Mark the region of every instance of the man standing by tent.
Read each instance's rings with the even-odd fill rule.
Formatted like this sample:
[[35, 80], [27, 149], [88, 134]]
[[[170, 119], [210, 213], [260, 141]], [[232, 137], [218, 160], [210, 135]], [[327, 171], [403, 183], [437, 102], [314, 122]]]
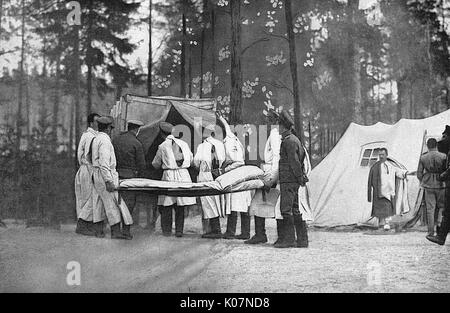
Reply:
[[[194, 164], [199, 172], [197, 181], [200, 182], [213, 181], [215, 178], [212, 172], [214, 172], [221, 168], [225, 159], [225, 149], [223, 143], [213, 137], [213, 133], [214, 129], [210, 129], [206, 128], [203, 134], [204, 138], [203, 142], [198, 146], [196, 154], [194, 158]], [[204, 219], [209, 220], [210, 232], [208, 232], [202, 236], [203, 238], [216, 239], [222, 238], [220, 223], [220, 218], [225, 216], [224, 208], [225, 209], [223, 201], [221, 201], [221, 197], [224, 198], [222, 194], [221, 196], [208, 196], [200, 197]]]
[[393, 202], [396, 194], [396, 184], [395, 182], [396, 178], [405, 179], [409, 171], [392, 166], [387, 159], [388, 155], [388, 150], [385, 148], [381, 148], [379, 152], [379, 161], [374, 164], [370, 169], [368, 180], [368, 201], [373, 203], [372, 206], [372, 217], [378, 218], [378, 225], [386, 230], [390, 230], [389, 219], [396, 214]]
[[[225, 196], [227, 219], [227, 228], [225, 233], [223, 236], [224, 239], [235, 239], [246, 240], [250, 238], [250, 224], [249, 207], [251, 203], [251, 191], [244, 191], [231, 194], [226, 194]], [[218, 120], [223, 126], [225, 130], [225, 137], [223, 143], [224, 143], [226, 158], [221, 168], [214, 171], [216, 176], [223, 174], [239, 167], [245, 165], [245, 154], [243, 145], [232, 131], [227, 121], [219, 114]], [[240, 212], [241, 224], [241, 234], [236, 237], [237, 213]]]
[[[127, 127], [128, 131], [122, 133], [114, 138], [112, 142], [113, 144], [117, 160], [117, 171], [119, 175], [119, 179], [127, 179], [139, 177], [144, 177], [145, 169], [146, 169], [144, 152], [142, 143], [136, 138], [143, 123], [137, 120], [129, 120], [127, 123]], [[138, 193], [131, 191], [119, 193], [125, 202], [132, 215], [137, 203], [137, 199]], [[130, 225], [123, 225], [123, 234], [132, 238], [130, 231]]]
[[[193, 156], [188, 145], [184, 141], [177, 139], [172, 135], [173, 127], [170, 123], [165, 122], [161, 122], [159, 127], [162, 135], [165, 140], [159, 145], [158, 150], [152, 164], [155, 169], [163, 168], [163, 173], [162, 180], [173, 182], [192, 182], [188, 169], [192, 166]], [[170, 236], [172, 232], [172, 209], [175, 209], [175, 219], [176, 237], [182, 237], [184, 225], [184, 207], [196, 204], [196, 197], [184, 197], [158, 196], [158, 206], [160, 206], [161, 222], [162, 231], [164, 236]]]
[[[445, 245], [446, 238], [450, 230], [450, 150], [448, 150], [447, 157], [446, 166], [446, 170], [439, 176], [440, 180], [445, 181], [446, 185], [445, 194], [445, 208], [442, 214], [442, 220], [437, 236], [432, 236], [428, 235], [426, 238], [430, 241], [437, 244], [441, 245]], [[440, 143], [445, 147], [450, 147], [450, 126], [447, 125], [443, 133], [443, 137]]]
[[93, 180], [94, 184], [93, 193], [95, 207], [94, 208], [94, 223], [98, 236], [103, 236], [103, 223], [104, 213], [111, 227], [111, 239], [131, 239], [131, 237], [123, 234], [120, 228], [120, 223], [123, 217], [124, 225], [132, 225], [132, 219], [127, 207], [122, 200], [120, 203], [118, 193], [116, 190], [119, 184], [118, 174], [116, 170], [116, 159], [113, 146], [110, 137], [113, 126], [113, 122], [111, 118], [107, 117], [102, 117], [98, 119], [98, 128], [99, 132], [92, 144], [92, 161], [94, 169], [93, 174]]
[[[279, 170], [280, 192], [280, 210], [283, 218], [279, 224], [281, 239], [278, 240], [274, 247], [279, 248], [286, 248], [295, 247], [304, 248], [308, 247], [308, 238], [306, 222], [302, 219], [302, 215], [299, 208], [298, 193], [300, 186], [305, 186], [308, 180], [304, 172], [303, 165], [305, 155], [305, 151], [299, 139], [294, 133], [294, 123], [288, 112], [282, 111], [279, 118], [282, 140], [280, 150]], [[295, 241], [295, 234], [297, 234], [297, 244]]]
[[417, 172], [417, 176], [420, 182], [421, 186], [424, 190], [424, 194], [427, 212], [428, 232], [428, 236], [434, 236], [434, 227], [438, 216], [439, 210], [443, 210], [445, 205], [445, 183], [439, 180], [439, 175], [445, 171], [446, 165], [446, 154], [437, 151], [437, 140], [431, 137], [427, 142], [428, 151], [421, 156]]
[[81, 136], [77, 151], [77, 157], [79, 165], [80, 166], [77, 172], [75, 180], [76, 211], [78, 220], [77, 222], [76, 233], [89, 236], [94, 236], [95, 234], [93, 227], [93, 204], [92, 191], [93, 187], [92, 178], [93, 169], [92, 164], [92, 160], [90, 147], [93, 140], [98, 134], [97, 120], [101, 116], [97, 113], [93, 113], [88, 115], [87, 121], [88, 127], [86, 131]]

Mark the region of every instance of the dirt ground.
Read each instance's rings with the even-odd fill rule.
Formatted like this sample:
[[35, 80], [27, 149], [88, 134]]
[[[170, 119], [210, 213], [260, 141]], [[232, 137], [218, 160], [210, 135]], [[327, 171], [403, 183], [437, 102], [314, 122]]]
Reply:
[[[134, 228], [135, 238], [131, 241], [114, 241], [108, 238], [102, 239], [80, 236], [74, 233], [75, 225], [63, 225], [61, 230], [38, 228], [26, 228], [22, 225], [7, 221], [8, 228], [0, 228], [0, 292], [450, 292], [450, 245], [442, 246], [434, 245], [425, 240], [425, 234], [422, 230], [399, 233], [353, 232], [331, 232], [310, 230], [310, 249], [274, 249], [270, 243], [275, 239], [275, 222], [270, 220], [267, 225], [270, 244], [249, 246], [237, 240], [209, 240], [200, 238], [201, 222], [199, 217], [186, 219], [185, 236], [180, 239], [173, 237], [167, 238], [162, 236], [159, 227], [153, 235], [140, 228]], [[66, 267], [71, 260], [80, 263], [81, 282], [80, 286], [69, 286], [66, 281], [69, 271]]]

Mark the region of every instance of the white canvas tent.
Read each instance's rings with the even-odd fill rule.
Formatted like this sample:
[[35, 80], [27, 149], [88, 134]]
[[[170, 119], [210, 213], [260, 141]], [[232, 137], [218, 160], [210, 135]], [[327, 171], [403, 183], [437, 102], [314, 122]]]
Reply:
[[[370, 166], [377, 160], [378, 149], [382, 147], [387, 148], [391, 157], [400, 163], [410, 171], [417, 171], [420, 155], [426, 150], [425, 145], [427, 139], [431, 137], [440, 138], [446, 124], [450, 124], [450, 110], [431, 117], [417, 120], [403, 119], [393, 125], [384, 124], [380, 122], [371, 126], [364, 126], [352, 123], [334, 148], [319, 165], [314, 168], [311, 173], [309, 186], [310, 190], [310, 198], [314, 219], [314, 226], [323, 227], [330, 227], [359, 224], [367, 222], [371, 216], [371, 204], [367, 200], [367, 183]], [[419, 180], [414, 176], [408, 176], [408, 201], [412, 212], [415, 206], [419, 191]]]

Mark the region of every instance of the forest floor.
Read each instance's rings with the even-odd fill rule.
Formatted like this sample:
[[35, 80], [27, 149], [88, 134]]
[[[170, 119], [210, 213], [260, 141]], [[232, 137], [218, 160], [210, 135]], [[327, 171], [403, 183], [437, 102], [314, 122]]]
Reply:
[[[154, 235], [139, 227], [133, 229], [135, 238], [131, 241], [112, 240], [107, 237], [102, 239], [81, 236], [74, 233], [75, 224], [63, 225], [60, 230], [36, 227], [27, 228], [22, 224], [6, 221], [8, 228], [0, 228], [0, 292], [450, 292], [450, 245], [438, 246], [427, 242], [423, 228], [401, 233], [389, 232], [332, 232], [314, 229], [310, 230], [310, 249], [274, 249], [270, 243], [256, 246], [248, 246], [237, 240], [209, 240], [200, 238], [201, 222], [199, 217], [189, 217], [186, 221], [184, 238], [163, 237], [158, 226]], [[80, 285], [69, 286], [66, 280], [72, 268], [66, 269], [71, 260], [80, 263]], [[267, 226], [269, 239], [272, 243], [276, 234], [274, 221], [268, 221]]]

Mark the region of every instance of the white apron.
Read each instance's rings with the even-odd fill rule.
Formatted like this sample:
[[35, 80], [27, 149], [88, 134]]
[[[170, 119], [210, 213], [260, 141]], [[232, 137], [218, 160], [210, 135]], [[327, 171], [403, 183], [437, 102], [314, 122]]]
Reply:
[[[163, 143], [159, 147], [152, 164], [155, 169], [163, 168], [162, 181], [180, 182], [192, 182], [188, 169], [192, 165], [193, 157], [188, 145], [184, 141], [177, 139], [172, 135], [169, 135]], [[158, 205], [166, 207], [174, 205], [181, 206], [187, 206], [196, 204], [196, 197], [177, 197], [162, 195], [158, 196], [158, 197]], [[184, 158], [183, 164], [179, 167], [176, 162], [174, 153], [171, 147], [174, 141], [181, 149]]]
[[93, 183], [92, 178], [93, 170], [90, 146], [97, 133], [94, 129], [88, 128], [81, 136], [77, 151], [77, 157], [80, 166], [75, 177], [75, 184], [76, 206], [77, 218], [80, 218], [86, 221], [93, 221], [93, 209], [94, 205], [92, 195]]
[[113, 192], [108, 192], [106, 189], [106, 182], [108, 181], [113, 183], [116, 188], [119, 186], [119, 181], [118, 174], [116, 170], [116, 160], [112, 143], [108, 135], [104, 133], [100, 133], [94, 140], [92, 145], [93, 175], [94, 187], [92, 192], [94, 204], [93, 219], [94, 223], [103, 221], [106, 215], [109, 224], [114, 225], [122, 221], [122, 217], [125, 225], [131, 225], [133, 222], [131, 215], [124, 201], [119, 200], [119, 196], [117, 191]]
[[[219, 163], [219, 167], [221, 167], [225, 159], [225, 150], [221, 142], [209, 136], [203, 143], [198, 146], [196, 154], [194, 158], [194, 166], [200, 170], [196, 181], [200, 182], [215, 181], [211, 173], [212, 164], [211, 155], [211, 149], [214, 145]], [[218, 195], [216, 196], [206, 196], [200, 197], [204, 218], [209, 219], [219, 217], [225, 217], [225, 195]]]
[[[226, 161], [230, 163], [225, 169], [225, 172], [229, 172], [231, 170], [239, 167], [245, 165], [245, 156], [244, 147], [236, 136], [232, 133], [230, 128], [227, 122], [221, 117], [222, 122], [225, 126], [226, 136], [224, 140], [225, 151], [226, 155]], [[231, 212], [238, 212], [249, 213], [249, 207], [251, 203], [252, 195], [252, 191], [244, 191], [242, 192], [234, 193], [225, 195], [226, 210], [226, 215], [231, 214]]]

